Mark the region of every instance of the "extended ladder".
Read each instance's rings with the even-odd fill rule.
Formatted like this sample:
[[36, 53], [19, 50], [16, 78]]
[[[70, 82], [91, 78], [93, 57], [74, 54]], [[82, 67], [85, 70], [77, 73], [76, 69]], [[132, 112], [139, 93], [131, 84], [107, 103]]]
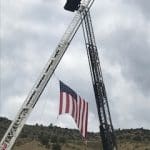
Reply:
[[100, 133], [102, 141], [103, 149], [104, 150], [117, 150], [116, 138], [115, 135], [111, 119], [111, 117], [108, 104], [107, 96], [103, 79], [98, 52], [95, 39], [92, 23], [90, 13], [90, 11], [86, 10], [81, 15], [84, 20], [82, 23], [83, 30], [85, 42], [86, 47], [88, 56], [89, 63], [91, 74], [94, 91], [96, 103], [97, 105], [98, 114], [100, 123]]

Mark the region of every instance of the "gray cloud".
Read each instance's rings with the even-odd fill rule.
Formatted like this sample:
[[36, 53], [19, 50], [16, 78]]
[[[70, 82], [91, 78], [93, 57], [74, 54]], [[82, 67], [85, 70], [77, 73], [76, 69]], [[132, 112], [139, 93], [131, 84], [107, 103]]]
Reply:
[[138, 8], [136, 9], [140, 9], [141, 13], [142, 11], [143, 16], [147, 17], [149, 20], [150, 18], [149, 19], [150, 15], [150, 1], [148, 0], [143, 0], [145, 1], [141, 0], [127, 0], [126, 3], [130, 4], [136, 7]]
[[104, 47], [106, 47], [109, 49], [109, 53], [108, 51], [105, 51], [106, 55], [109, 56], [112, 62], [116, 62], [120, 64], [122, 67], [122, 72], [123, 76], [130, 80], [133, 80], [142, 91], [143, 89], [143, 92], [149, 94], [150, 89], [149, 84], [150, 86], [150, 80], [149, 78], [150, 74], [150, 70], [148, 69], [150, 64], [149, 57], [150, 59], [150, 45], [147, 40], [147, 33], [138, 33], [138, 31], [132, 30], [125, 30], [121, 29], [123, 30], [118, 30], [109, 37], [104, 44]]

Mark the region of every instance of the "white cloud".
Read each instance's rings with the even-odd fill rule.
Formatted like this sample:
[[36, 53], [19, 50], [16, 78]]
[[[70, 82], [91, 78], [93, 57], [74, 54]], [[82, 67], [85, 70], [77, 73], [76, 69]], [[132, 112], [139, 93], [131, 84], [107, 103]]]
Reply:
[[11, 96], [7, 97], [7, 102], [3, 102], [0, 107], [0, 112], [1, 116], [7, 116], [9, 118], [13, 118], [14, 120], [15, 116], [19, 110], [25, 98], [25, 96], [23, 95], [17, 95], [19, 96], [14, 95], [16, 96]]

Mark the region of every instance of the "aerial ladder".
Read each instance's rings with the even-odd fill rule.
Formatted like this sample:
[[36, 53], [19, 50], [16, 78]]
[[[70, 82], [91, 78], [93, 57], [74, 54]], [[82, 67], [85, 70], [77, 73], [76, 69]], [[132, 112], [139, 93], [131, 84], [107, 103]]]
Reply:
[[100, 133], [102, 141], [103, 149], [104, 150], [117, 150], [117, 146], [116, 139], [113, 127], [110, 113], [107, 96], [105, 86], [103, 79], [102, 72], [99, 59], [98, 52], [95, 39], [92, 23], [90, 12], [86, 8], [82, 15], [83, 20], [82, 25], [85, 42], [88, 58], [91, 74], [93, 87], [94, 91], [97, 108], [99, 120], [100, 122]]
[[57, 46], [51, 57], [48, 61], [40, 75], [38, 79], [29, 93], [27, 97], [19, 111], [6, 132], [0, 143], [0, 150], [11, 150], [25, 123], [35, 106], [40, 96], [44, 90], [47, 84], [54, 72], [56, 68], [71, 42], [76, 33], [80, 26], [82, 24], [85, 41], [89, 62], [91, 72], [92, 80], [95, 96], [97, 107], [100, 124], [100, 133], [102, 141], [103, 150], [116, 150], [117, 146], [114, 132], [111, 119], [107, 98], [105, 87], [103, 80], [98, 53], [95, 40], [91, 19], [89, 11], [94, 1], [95, 0], [67, 0], [67, 1], [64, 7], [65, 9], [73, 12], [76, 11], [74, 17], [65, 32]]

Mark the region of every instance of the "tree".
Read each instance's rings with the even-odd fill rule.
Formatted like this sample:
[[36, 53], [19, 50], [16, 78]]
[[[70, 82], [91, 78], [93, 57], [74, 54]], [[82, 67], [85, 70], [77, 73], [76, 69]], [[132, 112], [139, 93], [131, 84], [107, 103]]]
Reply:
[[49, 129], [53, 128], [53, 124], [51, 122], [50, 125], [48, 127]]

